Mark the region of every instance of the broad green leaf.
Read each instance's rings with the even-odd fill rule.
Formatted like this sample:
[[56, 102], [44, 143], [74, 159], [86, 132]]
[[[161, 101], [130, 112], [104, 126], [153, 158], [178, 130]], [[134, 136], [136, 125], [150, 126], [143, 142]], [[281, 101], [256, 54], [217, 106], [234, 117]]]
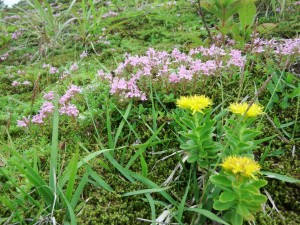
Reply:
[[237, 209], [236, 207], [236, 212], [243, 216], [244, 219], [249, 220], [254, 220], [254, 216], [250, 213], [246, 206], [242, 204], [238, 204]]
[[251, 3], [246, 6], [241, 8], [238, 12], [239, 16], [239, 18], [242, 28], [243, 32], [247, 27], [248, 26], [252, 26], [254, 22], [256, 14], [256, 7], [254, 3]]
[[252, 186], [253, 185], [257, 188], [259, 189], [260, 188], [266, 185], [267, 185], [268, 182], [265, 180], [259, 179], [261, 180], [255, 180], [252, 182]]
[[235, 205], [235, 201], [228, 202], [224, 203], [218, 200], [216, 200], [213, 205], [213, 208], [216, 210], [221, 211], [226, 210], [230, 208]]
[[236, 212], [234, 213], [233, 213], [231, 217], [231, 221], [232, 225], [243, 225], [243, 217]]
[[223, 203], [225, 203], [233, 201], [237, 198], [236, 193], [229, 191], [226, 191], [222, 192], [219, 198], [219, 201]]
[[232, 182], [224, 175], [220, 174], [216, 175], [214, 175], [210, 177], [211, 182], [216, 185], [218, 185], [216, 186], [220, 185], [227, 187], [231, 187], [232, 186]]

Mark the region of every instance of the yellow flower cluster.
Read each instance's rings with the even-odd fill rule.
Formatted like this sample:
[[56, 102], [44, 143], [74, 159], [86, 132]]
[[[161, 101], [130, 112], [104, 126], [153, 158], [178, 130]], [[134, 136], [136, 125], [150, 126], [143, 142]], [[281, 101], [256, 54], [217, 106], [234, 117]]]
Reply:
[[250, 177], [255, 179], [255, 177], [254, 175], [259, 172], [260, 168], [259, 164], [252, 159], [247, 157], [230, 156], [226, 158], [221, 165], [224, 170], [233, 174], [236, 175], [244, 177], [250, 178]]
[[194, 95], [196, 96], [184, 97], [179, 97], [181, 98], [177, 100], [177, 106], [183, 109], [187, 109], [192, 111], [192, 114], [196, 114], [194, 113], [199, 112], [203, 113], [203, 111], [202, 110], [212, 105], [213, 104], [212, 100], [204, 95]]
[[253, 103], [247, 112], [245, 111], [248, 109], [249, 105], [248, 103], [233, 103], [229, 105], [229, 110], [235, 114], [242, 115], [246, 114], [244, 115], [247, 117], [255, 117], [263, 113], [263, 107], [257, 104]]

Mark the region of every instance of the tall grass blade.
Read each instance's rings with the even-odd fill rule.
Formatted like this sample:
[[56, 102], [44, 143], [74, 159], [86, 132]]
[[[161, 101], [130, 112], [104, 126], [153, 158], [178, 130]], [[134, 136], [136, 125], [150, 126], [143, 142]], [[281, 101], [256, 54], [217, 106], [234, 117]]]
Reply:
[[90, 166], [88, 166], [87, 169], [88, 169], [88, 173], [91, 178], [93, 178], [94, 182], [95, 180], [97, 184], [103, 188], [108, 191], [113, 191], [113, 190], [110, 185], [105, 182], [95, 171], [94, 172]]
[[147, 193], [145, 194], [148, 201], [150, 205], [151, 213], [151, 215], [152, 225], [156, 225], [156, 215], [155, 204], [153, 199], [149, 193]]
[[218, 216], [211, 212], [207, 210], [199, 208], [186, 208], [187, 211], [191, 211], [196, 212], [212, 220], [222, 224], [229, 225], [228, 223], [218, 217]]
[[54, 191], [56, 188], [56, 180], [53, 180], [58, 176], [56, 176], [58, 168], [58, 162], [57, 164], [58, 158], [58, 137], [59, 121], [58, 102], [57, 95], [54, 102], [55, 109], [54, 110], [53, 119], [52, 138], [51, 148], [50, 165], [49, 184], [50, 188]]
[[65, 195], [66, 199], [69, 201], [71, 201], [73, 191], [75, 183], [76, 176], [77, 172], [78, 154], [78, 148], [76, 148], [76, 151], [74, 155], [70, 161], [68, 167], [69, 172], [70, 170], [70, 175], [68, 180], [67, 189]]

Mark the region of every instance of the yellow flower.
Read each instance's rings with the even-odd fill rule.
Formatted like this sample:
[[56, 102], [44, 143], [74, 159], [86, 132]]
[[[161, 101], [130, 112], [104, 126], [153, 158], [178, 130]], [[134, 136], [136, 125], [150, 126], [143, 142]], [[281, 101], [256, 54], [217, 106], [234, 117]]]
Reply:
[[[247, 112], [245, 111], [248, 109], [248, 103], [232, 103], [231, 105], [230, 103], [229, 110], [232, 112], [236, 114], [244, 115], [244, 113], [246, 117], [255, 117], [263, 113], [263, 107], [257, 104], [253, 103]], [[246, 115], [245, 113], [246, 112]]]
[[247, 157], [230, 156], [226, 158], [221, 165], [224, 170], [231, 173], [235, 175], [239, 175], [240, 176], [249, 178], [251, 177], [255, 179], [255, 176], [253, 176], [257, 173], [259, 173], [260, 168], [259, 164], [252, 159]]
[[203, 111], [202, 110], [212, 105], [212, 100], [204, 95], [199, 95], [201, 96], [196, 95], [195, 96], [185, 97], [180, 97], [180, 99], [178, 99], [176, 103], [178, 107], [182, 108], [183, 109], [187, 109], [192, 111], [192, 114], [196, 114], [194, 113], [199, 112], [203, 113]]

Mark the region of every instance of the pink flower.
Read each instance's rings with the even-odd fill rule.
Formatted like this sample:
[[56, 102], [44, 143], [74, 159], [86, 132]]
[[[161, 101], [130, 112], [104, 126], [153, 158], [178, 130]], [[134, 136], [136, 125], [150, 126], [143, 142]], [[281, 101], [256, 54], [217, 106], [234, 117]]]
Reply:
[[73, 63], [70, 67], [71, 72], [72, 71], [75, 71], [79, 69], [78, 65], [75, 63]]
[[22, 120], [17, 120], [17, 126], [20, 127], [28, 127], [30, 123], [30, 116], [26, 117], [23, 116]]
[[0, 57], [1, 60], [7, 60], [5, 59], [9, 56], [9, 52], [7, 52], [2, 55]]
[[27, 81], [25, 81], [21, 84], [26, 85], [30, 85], [32, 83], [30, 82], [26, 80]]
[[235, 49], [231, 50], [230, 55], [231, 57], [227, 64], [227, 66], [234, 65], [239, 67], [243, 67], [245, 63], [245, 57], [242, 57], [241, 52], [240, 50], [233, 50]]
[[45, 101], [41, 107], [40, 111], [39, 112], [40, 114], [46, 116], [48, 114], [54, 113], [53, 112], [55, 107], [54, 106], [52, 102], [50, 102], [46, 101], [46, 103]]
[[75, 85], [71, 85], [64, 95], [60, 98], [59, 103], [63, 105], [70, 101], [70, 100], [75, 94], [83, 92], [81, 91], [83, 90], [79, 87]]
[[49, 70], [50, 75], [51, 74], [55, 74], [59, 72], [59, 71], [56, 67], [52, 67], [52, 65]]
[[13, 81], [12, 84], [12, 86], [16, 87], [14, 86], [19, 86], [20, 84], [21, 83], [17, 81]]
[[85, 51], [81, 53], [80, 56], [81, 59], [84, 58], [88, 56], [88, 53]]
[[69, 103], [68, 105], [64, 105], [59, 109], [60, 115], [66, 114], [66, 115], [70, 116], [74, 116], [74, 117], [78, 116], [79, 112], [76, 106], [72, 104]]
[[22, 34], [22, 32], [21, 31], [17, 31], [13, 33], [12, 34], [12, 39], [18, 39]]
[[31, 121], [33, 123], [39, 124], [43, 124], [44, 123], [43, 119], [43, 115], [42, 114], [38, 114], [34, 116], [33, 117]]
[[43, 98], [47, 100], [53, 100], [54, 98], [54, 92], [52, 91], [49, 92], [44, 94]]

